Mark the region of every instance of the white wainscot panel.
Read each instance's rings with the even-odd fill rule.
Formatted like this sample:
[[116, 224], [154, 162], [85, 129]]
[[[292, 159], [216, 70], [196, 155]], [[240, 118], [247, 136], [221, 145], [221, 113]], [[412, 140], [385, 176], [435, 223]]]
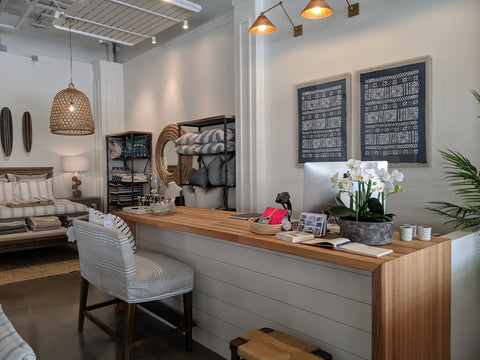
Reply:
[[[137, 224], [137, 246], [161, 252], [191, 265], [195, 270], [194, 301], [194, 318], [197, 326], [194, 332], [194, 339], [228, 359], [229, 355], [228, 341], [253, 328], [269, 327], [282, 330], [319, 346], [333, 355], [335, 359], [368, 359], [371, 355], [371, 276], [368, 272], [283, 254], [212, 238]], [[173, 301], [175, 307], [181, 308], [181, 303]]]

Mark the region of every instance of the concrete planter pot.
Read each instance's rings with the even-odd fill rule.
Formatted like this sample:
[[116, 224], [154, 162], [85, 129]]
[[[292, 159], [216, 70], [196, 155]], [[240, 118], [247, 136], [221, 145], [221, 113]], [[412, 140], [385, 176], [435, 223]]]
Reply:
[[368, 245], [386, 245], [391, 243], [393, 235], [394, 223], [393, 221], [387, 222], [359, 222], [338, 218], [337, 222], [340, 228], [340, 235], [349, 239], [354, 242], [362, 243]]

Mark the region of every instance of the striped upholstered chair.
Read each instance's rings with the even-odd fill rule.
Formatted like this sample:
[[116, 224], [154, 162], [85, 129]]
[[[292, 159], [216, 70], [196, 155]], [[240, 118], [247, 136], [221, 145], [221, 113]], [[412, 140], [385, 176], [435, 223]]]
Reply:
[[[193, 270], [187, 265], [158, 253], [140, 249], [134, 253], [127, 237], [120, 232], [92, 223], [77, 220], [72, 224], [78, 245], [81, 273], [81, 296], [79, 310], [78, 329], [82, 332], [85, 316], [123, 346], [125, 360], [129, 359], [131, 348], [140, 344], [147, 340], [154, 340], [164, 336], [181, 333], [185, 333], [186, 349], [190, 352], [192, 345], [192, 306]], [[176, 295], [183, 295], [184, 314], [182, 324], [166, 332], [143, 339], [133, 340], [133, 328], [136, 304], [150, 302]], [[121, 301], [127, 303], [126, 318], [123, 334], [118, 334], [94, 314], [91, 310], [116, 303]], [[87, 306], [88, 287], [90, 283], [101, 290], [115, 297], [112, 301]]]

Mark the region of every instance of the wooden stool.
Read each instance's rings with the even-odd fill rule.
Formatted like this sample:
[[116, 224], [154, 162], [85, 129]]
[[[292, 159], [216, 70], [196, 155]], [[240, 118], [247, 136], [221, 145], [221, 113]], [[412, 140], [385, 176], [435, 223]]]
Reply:
[[332, 354], [322, 350], [316, 346], [277, 330], [267, 328], [263, 328], [259, 330], [253, 330], [242, 335], [230, 341], [231, 360], [239, 360], [243, 359], [248, 360], [274, 360], [279, 358], [280, 353], [284, 359], [309, 360], [332, 360]]

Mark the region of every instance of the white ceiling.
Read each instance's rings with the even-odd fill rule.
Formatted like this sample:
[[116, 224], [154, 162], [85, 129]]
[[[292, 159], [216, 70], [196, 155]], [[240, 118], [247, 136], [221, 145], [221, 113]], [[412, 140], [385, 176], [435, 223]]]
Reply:
[[[129, 59], [176, 37], [201, 25], [233, 11], [232, 0], [119, 0], [126, 3], [134, 4], [150, 2], [154, 3], [155, 10], [161, 11], [172, 2], [185, 3], [193, 3], [192, 8], [202, 8], [197, 14], [189, 8], [185, 11], [171, 10], [169, 14], [174, 14], [176, 19], [181, 21], [168, 22], [164, 21], [158, 16], [154, 19], [146, 19], [138, 12], [128, 15], [131, 23], [136, 24], [138, 30], [145, 31], [145, 24], [151, 23], [145, 33], [147, 37], [143, 37], [128, 41], [134, 43], [134, 46], [119, 45], [122, 51], [126, 50]], [[100, 12], [96, 7], [101, 2], [107, 1], [113, 4], [113, 0], [0, 0], [0, 33], [4, 32], [30, 38], [52, 39], [53, 42], [65, 37], [65, 32], [57, 29], [53, 25], [54, 20], [58, 25], [66, 25], [62, 15], [55, 21], [59, 7], [67, 16], [71, 10], [77, 14], [83, 11], [78, 9], [82, 4], [87, 6], [88, 11], [93, 15]], [[99, 38], [75, 35], [72, 43], [88, 47], [98, 47]], [[116, 28], [116, 24], [124, 23], [125, 16], [121, 16], [108, 25]], [[184, 18], [188, 18], [189, 29], [185, 31], [182, 27]], [[152, 46], [151, 39], [152, 34], [156, 36], [157, 44]], [[100, 18], [105, 18], [105, 15], [99, 15]], [[117, 44], [121, 42], [112, 40]]]

